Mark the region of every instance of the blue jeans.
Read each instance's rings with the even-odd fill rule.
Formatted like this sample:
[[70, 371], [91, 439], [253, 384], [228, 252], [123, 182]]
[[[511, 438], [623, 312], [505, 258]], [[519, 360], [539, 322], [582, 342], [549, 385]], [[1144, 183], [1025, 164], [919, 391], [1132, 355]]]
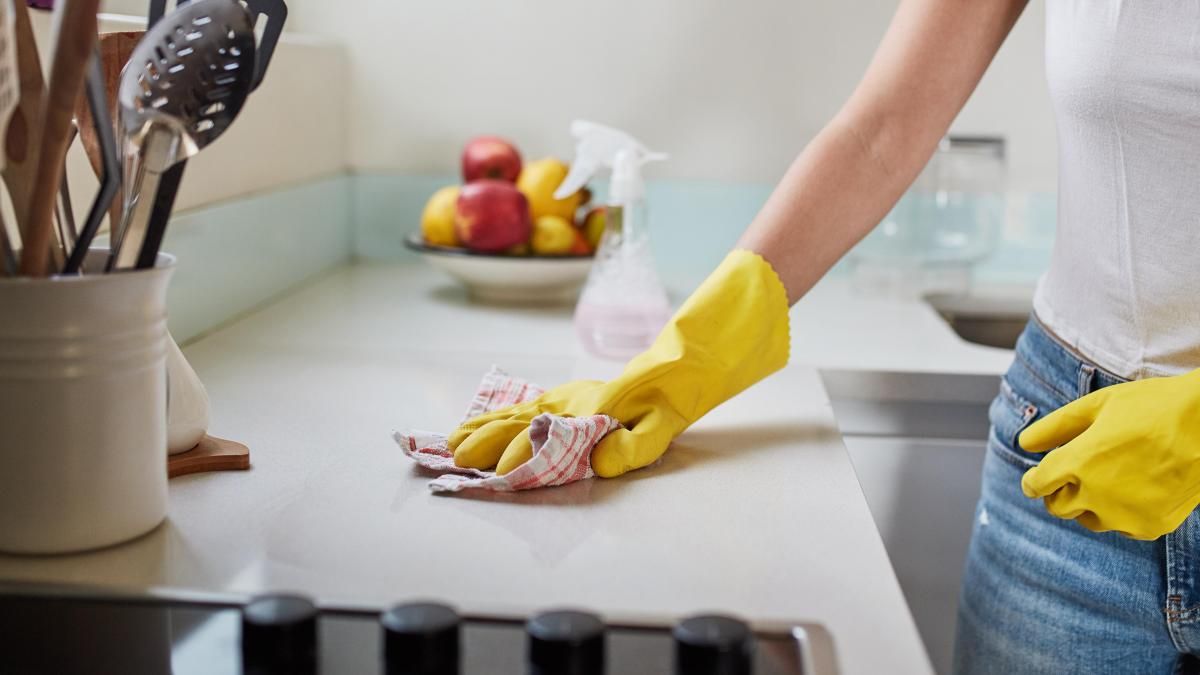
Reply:
[[989, 411], [991, 427], [974, 527], [968, 554], [960, 602], [954, 664], [956, 674], [991, 674], [1147, 673], [1156, 674], [1198, 672], [1193, 654], [1200, 654], [1200, 517], [1194, 512], [1177, 531], [1153, 542], [1138, 541], [1113, 533], [1093, 533], [1074, 522], [1048, 515], [1041, 501], [1025, 498], [1019, 485], [1023, 473], [1038, 463], [1041, 456], [1024, 452], [1017, 444], [1018, 434], [1037, 419], [1083, 395], [1122, 380], [1085, 361], [1034, 320], [1030, 321], [1017, 345], [1016, 356]]

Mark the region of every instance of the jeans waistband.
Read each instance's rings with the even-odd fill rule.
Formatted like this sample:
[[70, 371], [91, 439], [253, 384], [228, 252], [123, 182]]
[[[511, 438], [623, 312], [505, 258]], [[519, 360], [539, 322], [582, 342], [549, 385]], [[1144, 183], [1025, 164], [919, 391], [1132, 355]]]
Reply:
[[1040, 321], [1036, 315], [1032, 315], [1016, 346], [1016, 359], [1022, 362], [1047, 385], [1055, 389], [1067, 400], [1072, 400], [1104, 387], [1127, 381], [1089, 361], [1065, 343]]

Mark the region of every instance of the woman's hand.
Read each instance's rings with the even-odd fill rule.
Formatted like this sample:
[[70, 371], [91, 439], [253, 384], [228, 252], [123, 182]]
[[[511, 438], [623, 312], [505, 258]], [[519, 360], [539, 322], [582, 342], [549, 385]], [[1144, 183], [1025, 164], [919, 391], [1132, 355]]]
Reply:
[[578, 381], [549, 390], [536, 400], [468, 420], [451, 435], [449, 442], [457, 465], [483, 469], [494, 467], [502, 475], [531, 458], [531, 445], [528, 430], [532, 418], [544, 413], [573, 416], [610, 415], [625, 426], [603, 438], [591, 455], [592, 468], [601, 477], [611, 477], [650, 464], [664, 453], [671, 440], [712, 408], [786, 365], [789, 348], [787, 293], [772, 267], [761, 257], [745, 250], [735, 250], [681, 307], [648, 350], [631, 360], [621, 375], [610, 382]]
[[1023, 475], [1022, 488], [1028, 498], [1043, 498], [1048, 511], [1059, 518], [1074, 519], [1093, 531], [1116, 531], [1137, 539], [1152, 540], [1175, 530], [1200, 502], [1200, 369], [1186, 375], [1142, 380], [1104, 388], [1058, 409], [1023, 432], [1018, 441], [1027, 452], [1050, 452], [1039, 465]]

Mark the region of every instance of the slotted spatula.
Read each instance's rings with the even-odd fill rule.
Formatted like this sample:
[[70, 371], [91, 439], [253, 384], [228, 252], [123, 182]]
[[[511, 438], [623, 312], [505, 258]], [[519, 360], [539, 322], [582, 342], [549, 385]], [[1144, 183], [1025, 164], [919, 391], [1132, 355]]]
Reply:
[[153, 266], [168, 213], [154, 198], [168, 168], [196, 154], [221, 135], [239, 113], [252, 85], [256, 47], [250, 14], [237, 0], [196, 0], [180, 8], [149, 30], [133, 53], [122, 75], [118, 96], [126, 147], [139, 155], [140, 187], [133, 187], [134, 196], [109, 268], [122, 269]]
[[[263, 80], [286, 21], [288, 10], [284, 0], [240, 0], [250, 13], [252, 25], [257, 26], [262, 17], [266, 17], [261, 36], [257, 36], [257, 53], [254, 76], [251, 90], [257, 89]], [[147, 29], [154, 26], [164, 16], [167, 4], [166, 0], [150, 0], [148, 12]], [[186, 5], [190, 0], [177, 0], [177, 8]]]

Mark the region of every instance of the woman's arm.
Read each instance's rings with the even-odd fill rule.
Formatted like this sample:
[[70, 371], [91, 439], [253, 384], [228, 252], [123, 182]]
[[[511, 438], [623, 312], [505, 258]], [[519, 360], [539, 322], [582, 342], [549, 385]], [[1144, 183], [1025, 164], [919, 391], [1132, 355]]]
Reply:
[[534, 401], [468, 420], [448, 439], [458, 466], [496, 469], [501, 475], [526, 462], [533, 455], [529, 427], [533, 419], [545, 413], [581, 417], [601, 413], [617, 418], [624, 426], [604, 436], [591, 453], [592, 468], [599, 476], [610, 477], [650, 464], [665, 452], [671, 440], [712, 408], [786, 365], [790, 349], [788, 305], [803, 295], [838, 258], [876, 224], [910, 184], [969, 95], [1023, 8], [1025, 0], [904, 0], [864, 80], [845, 107], [797, 159], [740, 242], [740, 250], [734, 250], [680, 308], [650, 348], [629, 362], [620, 376], [608, 382], [578, 382], [551, 389]]
[[1028, 0], [903, 0], [861, 83], [842, 109], [797, 158], [737, 245], [761, 254], [779, 274], [794, 304], [856, 243], [878, 224], [916, 177], [977, 84], [1022, 11]]

